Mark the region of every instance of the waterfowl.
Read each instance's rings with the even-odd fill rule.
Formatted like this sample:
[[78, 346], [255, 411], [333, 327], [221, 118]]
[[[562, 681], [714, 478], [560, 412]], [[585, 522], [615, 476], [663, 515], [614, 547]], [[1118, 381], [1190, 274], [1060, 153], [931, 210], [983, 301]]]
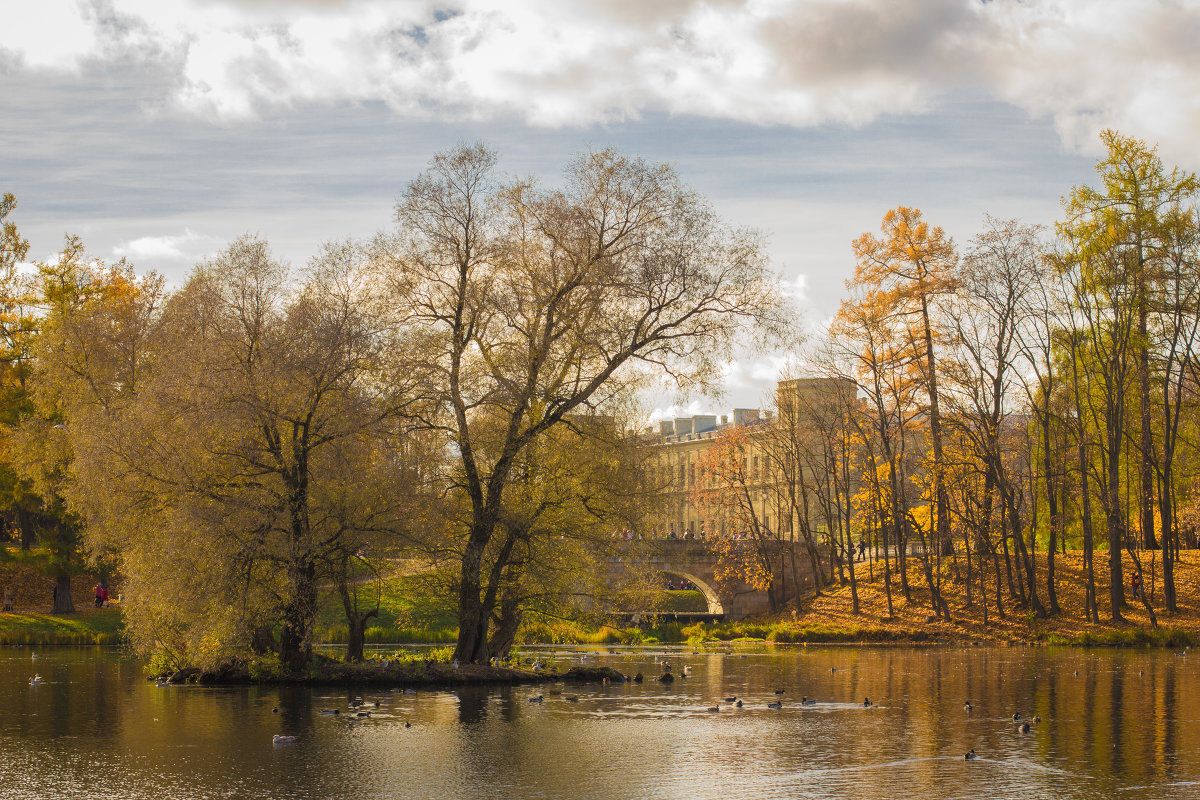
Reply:
[[1015, 722], [1020, 720], [1021, 719], [1021, 715], [1018, 711], [1012, 715], [1013, 722], [1014, 721]]
[[730, 703], [731, 703], [735, 702], [738, 698], [735, 696], [730, 696], [732, 697], [728, 697], [724, 698], [725, 702]]
[[801, 705], [812, 706], [816, 704], [816, 701], [808, 698], [804, 696], [801, 701]]
[[43, 680], [39, 673], [29, 678], [29, 685], [39, 685], [43, 683]]
[[1034, 724], [1039, 724], [1042, 720], [1040, 716], [1041, 715], [1035, 715], [1034, 719], [1033, 720]]
[[370, 711], [358, 711], [355, 716], [359, 718], [363, 718], [370, 717]]
[[781, 701], [777, 701], [773, 702], [769, 702], [766, 706], [769, 708], [777, 710], [782, 709], [783, 705]]
[[633, 683], [641, 683], [644, 681], [644, 677], [643, 673], [638, 671], [633, 678]]
[[719, 707], [711, 707], [707, 708], [708, 713], [709, 712], [719, 712]]
[[684, 666], [682, 669], [682, 675], [686, 677], [692, 675], [692, 668], [689, 666]]
[[405, 728], [411, 728], [411, 722], [406, 721], [405, 724]]
[[773, 691], [777, 695], [781, 695], [785, 693], [785, 689], [781, 688], [778, 688]]
[[373, 705], [377, 708], [381, 705], [380, 701], [376, 700]]
[[577, 695], [567, 695], [564, 699], [569, 702], [577, 702], [579, 698]]
[[740, 708], [743, 706], [743, 702], [739, 698], [734, 705], [738, 708]]
[[967, 713], [971, 712], [973, 708], [972, 704], [968, 701], [964, 703], [964, 709]]
[[529, 698], [529, 703], [542, 703], [544, 699], [543, 695], [539, 695], [534, 697]]
[[337, 709], [321, 709], [320, 713], [324, 715], [339, 715], [340, 711]]
[[279, 711], [278, 707], [273, 707], [272, 709], [272, 713], [279, 713]]
[[296, 740], [296, 736], [286, 735], [281, 735], [277, 734], [273, 736], [273, 745], [280, 745], [292, 743]]
[[1029, 722], [1025, 722], [1020, 725], [1020, 732], [1023, 734], [1029, 734], [1031, 726]]
[[973, 748], [965, 754], [964, 757], [965, 760], [974, 760], [978, 758], [977, 754], [975, 752]]
[[867, 698], [865, 697], [863, 702], [863, 706], [866, 707], [871, 707], [872, 705], [871, 701]]

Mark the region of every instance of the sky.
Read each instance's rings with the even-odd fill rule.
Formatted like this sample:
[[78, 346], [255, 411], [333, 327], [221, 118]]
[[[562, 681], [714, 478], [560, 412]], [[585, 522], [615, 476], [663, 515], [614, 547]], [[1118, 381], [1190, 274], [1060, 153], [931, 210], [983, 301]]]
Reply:
[[[1093, 182], [1099, 131], [1110, 127], [1157, 145], [1166, 164], [1200, 170], [1200, 1], [1186, 0], [449, 0], [445, 2], [342, 0], [0, 0], [0, 192], [14, 192], [19, 204], [12, 217], [32, 245], [30, 259], [51, 258], [67, 233], [79, 235], [95, 258], [127, 258], [140, 270], [157, 270], [178, 286], [196, 263], [246, 232], [267, 239], [276, 254], [299, 268], [326, 240], [369, 235], [392, 226], [395, 201], [433, 154], [462, 142], [484, 141], [500, 152], [502, 170], [554, 185], [564, 164], [578, 151], [612, 145], [650, 160], [668, 162], [730, 222], [764, 232], [773, 266], [813, 327], [834, 315], [855, 266], [850, 243], [896, 205], [916, 206], [965, 248], [988, 214], [1052, 226], [1072, 185]], [[758, 406], [774, 384], [785, 354], [748, 355], [728, 366], [725, 397], [658, 400], [660, 415]]]

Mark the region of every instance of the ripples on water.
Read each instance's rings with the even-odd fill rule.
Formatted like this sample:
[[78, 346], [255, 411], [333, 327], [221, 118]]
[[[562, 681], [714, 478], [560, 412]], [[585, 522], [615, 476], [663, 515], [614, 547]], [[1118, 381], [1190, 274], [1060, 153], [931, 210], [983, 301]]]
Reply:
[[[318, 688], [159, 688], [144, 680], [138, 661], [101, 649], [50, 649], [0, 648], [0, 798], [459, 798], [507, 800], [522, 798], [937, 798], [1183, 798], [1200, 794], [1200, 733], [1195, 655], [1181, 658], [1170, 652], [1016, 648], [790, 648], [693, 652], [689, 649], [592, 649], [589, 662], [649, 676], [642, 685], [507, 687], [415, 692]], [[653, 680], [663, 658], [693, 674], [666, 686]], [[561, 669], [578, 662], [579, 651], [545, 650]], [[1011, 716], [1044, 718], [1023, 735]], [[371, 717], [356, 718], [349, 704], [361, 696]], [[272, 745], [273, 734], [296, 736], [293, 744]], [[45, 679], [39, 687], [27, 683], [35, 671]], [[816, 706], [800, 706], [803, 694], [818, 700]], [[967, 762], [962, 755], [973, 747], [980, 758]], [[723, 699], [736, 696], [744, 703], [740, 710]]]

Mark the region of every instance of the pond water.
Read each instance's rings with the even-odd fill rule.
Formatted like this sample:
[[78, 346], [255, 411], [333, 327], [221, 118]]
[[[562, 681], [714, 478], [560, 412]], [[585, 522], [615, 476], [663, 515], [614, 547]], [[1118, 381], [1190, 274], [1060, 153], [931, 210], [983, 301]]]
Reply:
[[[1168, 798], [1200, 795], [1200, 653], [1024, 648], [784, 648], [693, 652], [691, 648], [542, 650], [558, 664], [609, 664], [623, 672], [658, 675], [663, 657], [692, 675], [667, 686], [650, 680], [640, 685], [513, 687], [417, 692], [307, 688], [159, 688], [144, 679], [139, 661], [107, 649], [0, 648], [0, 797], [11, 798], [519, 798], [976, 798]], [[355, 718], [349, 704], [360, 696], [371, 717]], [[1011, 718], [1042, 719], [1024, 734]], [[296, 736], [295, 743], [273, 745], [274, 734]], [[741, 709], [723, 699], [737, 696]], [[979, 759], [963, 759], [972, 747]], [[818, 704], [799, 704], [805, 694]], [[44, 683], [28, 684], [36, 672]]]

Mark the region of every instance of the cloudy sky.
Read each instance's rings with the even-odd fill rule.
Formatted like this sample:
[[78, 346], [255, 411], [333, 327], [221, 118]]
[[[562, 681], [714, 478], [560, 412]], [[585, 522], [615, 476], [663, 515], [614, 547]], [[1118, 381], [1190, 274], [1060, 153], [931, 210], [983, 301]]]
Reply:
[[[18, 196], [16, 220], [39, 259], [51, 255], [67, 232], [81, 235], [95, 257], [121, 257], [179, 282], [197, 260], [247, 231], [269, 239], [276, 253], [300, 266], [324, 239], [366, 235], [390, 226], [395, 199], [433, 153], [462, 141], [484, 140], [502, 152], [504, 170], [553, 182], [566, 159], [583, 148], [613, 145], [650, 159], [669, 161], [731, 221], [765, 231], [775, 265], [816, 322], [833, 314], [853, 266], [849, 243], [897, 204], [914, 205], [965, 244], [986, 214], [1051, 224], [1070, 185], [1091, 181], [1098, 131], [1109, 126], [1158, 144], [1166, 163], [1200, 170], [1200, 2], [1189, 0], [457, 0], [436, 3], [322, 0], [0, 0], [0, 190]], [[774, 379], [775, 360], [766, 358], [730, 367], [728, 404], [755, 405]]]

